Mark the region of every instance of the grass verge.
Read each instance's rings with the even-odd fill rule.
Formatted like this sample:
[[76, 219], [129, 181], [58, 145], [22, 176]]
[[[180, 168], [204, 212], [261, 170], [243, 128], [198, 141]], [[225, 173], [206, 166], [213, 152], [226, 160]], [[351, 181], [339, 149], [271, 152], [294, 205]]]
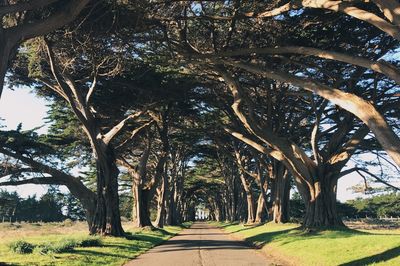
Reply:
[[[187, 224], [183, 226], [167, 226], [160, 230], [137, 229], [128, 223], [124, 227], [127, 232], [127, 238], [103, 237], [100, 238], [101, 241], [93, 241], [87, 237], [87, 231], [84, 224], [72, 224], [67, 226], [62, 224], [43, 224], [39, 225], [31, 224], [23, 224], [13, 228], [1, 228], [6, 225], [0, 225], [0, 265], [66, 265], [70, 266], [93, 265], [121, 265], [159, 244], [181, 231]], [[31, 254], [18, 254], [9, 248], [18, 240], [26, 242], [37, 248]], [[43, 247], [46, 249], [55, 249], [48, 252], [39, 252]], [[55, 252], [58, 246], [63, 249], [60, 253]]]
[[267, 256], [271, 256], [276, 260], [281, 261], [283, 265], [339, 265], [343, 266], [364, 265], [400, 265], [400, 230], [354, 230], [350, 229], [324, 230], [308, 233], [301, 230], [297, 224], [287, 224], [279, 225], [271, 223], [253, 227], [245, 227], [239, 224], [225, 223], [214, 223], [218, 226], [221, 227], [227, 232], [232, 233], [234, 237], [243, 239], [251, 244], [260, 248]]

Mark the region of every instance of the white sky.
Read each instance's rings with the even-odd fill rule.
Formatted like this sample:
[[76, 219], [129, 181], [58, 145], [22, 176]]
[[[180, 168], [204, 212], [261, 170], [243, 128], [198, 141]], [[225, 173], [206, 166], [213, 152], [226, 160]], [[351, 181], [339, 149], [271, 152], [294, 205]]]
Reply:
[[[46, 115], [47, 108], [44, 100], [37, 97], [30, 92], [28, 88], [17, 88], [15, 91], [5, 88], [0, 101], [0, 118], [6, 119], [0, 123], [6, 126], [6, 129], [16, 129], [17, 125], [22, 121], [22, 129], [29, 129], [44, 125], [43, 119]], [[339, 180], [338, 189], [338, 200], [343, 202], [349, 199], [353, 199], [361, 194], [353, 194], [348, 188], [362, 182], [362, 178], [356, 174], [352, 174], [344, 177]], [[25, 185], [17, 188], [13, 187], [3, 187], [10, 191], [16, 190], [21, 196], [26, 197], [33, 194], [41, 195], [47, 191], [47, 187], [43, 185]], [[41, 131], [45, 131], [44, 127]]]
[[[31, 129], [35, 127], [42, 126], [44, 123], [43, 119], [46, 115], [47, 108], [44, 100], [37, 97], [30, 93], [28, 88], [19, 88], [13, 91], [6, 87], [3, 92], [0, 101], [0, 118], [5, 119], [5, 121], [1, 121], [2, 126], [3, 125], [7, 127], [4, 129], [16, 129], [18, 124], [22, 121], [22, 129]], [[41, 185], [23, 185], [25, 186], [13, 187], [10, 186], [6, 187], [1, 187], [11, 191], [17, 191], [22, 197], [26, 197], [30, 195], [36, 194], [39, 196], [43, 194], [47, 191], [47, 186]]]

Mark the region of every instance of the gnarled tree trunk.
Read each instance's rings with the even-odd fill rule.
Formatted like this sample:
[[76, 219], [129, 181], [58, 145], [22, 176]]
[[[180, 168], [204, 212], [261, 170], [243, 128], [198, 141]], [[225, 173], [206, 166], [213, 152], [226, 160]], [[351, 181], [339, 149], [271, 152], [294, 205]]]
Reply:
[[337, 186], [337, 180], [323, 176], [322, 178], [315, 182], [313, 187], [314, 191], [310, 191], [310, 198], [305, 201], [306, 208], [306, 212], [303, 223], [303, 226], [308, 228], [326, 226], [342, 226], [344, 225], [342, 221], [337, 212], [336, 192]]
[[96, 154], [97, 174], [97, 202], [95, 214], [92, 222], [90, 226], [90, 234], [96, 234], [118, 236], [123, 236], [124, 232], [121, 223], [119, 207], [118, 180], [119, 171], [116, 165], [116, 161], [112, 150], [107, 146], [103, 146], [99, 153]]
[[151, 222], [150, 215], [150, 208], [149, 210], [150, 201], [149, 197], [150, 191], [147, 189], [142, 189], [141, 186], [135, 185], [135, 194], [137, 219], [137, 226], [140, 227], [153, 226]]
[[289, 221], [289, 208], [290, 186], [290, 181], [288, 172], [281, 163], [277, 162], [278, 166], [277, 167], [275, 176], [272, 182], [271, 192], [273, 220], [276, 223], [284, 223]]

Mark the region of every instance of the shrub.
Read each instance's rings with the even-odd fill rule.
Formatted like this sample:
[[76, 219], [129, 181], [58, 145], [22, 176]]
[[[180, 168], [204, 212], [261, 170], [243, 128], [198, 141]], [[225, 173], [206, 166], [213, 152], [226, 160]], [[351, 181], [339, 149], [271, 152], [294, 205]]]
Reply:
[[35, 247], [34, 245], [22, 240], [18, 240], [18, 241], [13, 242], [8, 245], [10, 250], [15, 253], [21, 254], [25, 254], [32, 253], [32, 252]]
[[58, 242], [51, 242], [45, 243], [38, 245], [35, 249], [35, 251], [41, 254], [61, 253], [71, 251], [78, 244], [76, 240], [72, 239], [64, 239]]
[[43, 243], [37, 246], [36, 245], [35, 252], [42, 254], [47, 254], [60, 253], [72, 251], [74, 247], [90, 247], [101, 246], [102, 243], [100, 238], [98, 237], [86, 237], [88, 238], [78, 239], [63, 239], [57, 242], [49, 242]]
[[69, 219], [65, 219], [61, 224], [61, 226], [70, 227], [74, 225], [75, 224], [73, 220], [72, 222], [72, 220], [68, 218]]
[[83, 239], [79, 241], [78, 246], [81, 247], [94, 247], [101, 246], [102, 244], [102, 242], [100, 238], [98, 237], [89, 237], [84, 239]]

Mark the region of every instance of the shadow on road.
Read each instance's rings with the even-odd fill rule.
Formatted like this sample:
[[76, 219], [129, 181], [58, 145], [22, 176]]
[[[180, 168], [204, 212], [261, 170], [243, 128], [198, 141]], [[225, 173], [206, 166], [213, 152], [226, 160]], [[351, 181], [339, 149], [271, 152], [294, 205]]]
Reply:
[[238, 241], [226, 240], [214, 240], [206, 239], [208, 240], [190, 239], [191, 240], [186, 239], [182, 239], [176, 238], [178, 239], [172, 239], [164, 243], [163, 245], [164, 249], [160, 250], [149, 251], [154, 253], [165, 252], [183, 250], [198, 250], [200, 246], [202, 250], [207, 250], [228, 249], [245, 249], [249, 247], [244, 246], [242, 242]]

